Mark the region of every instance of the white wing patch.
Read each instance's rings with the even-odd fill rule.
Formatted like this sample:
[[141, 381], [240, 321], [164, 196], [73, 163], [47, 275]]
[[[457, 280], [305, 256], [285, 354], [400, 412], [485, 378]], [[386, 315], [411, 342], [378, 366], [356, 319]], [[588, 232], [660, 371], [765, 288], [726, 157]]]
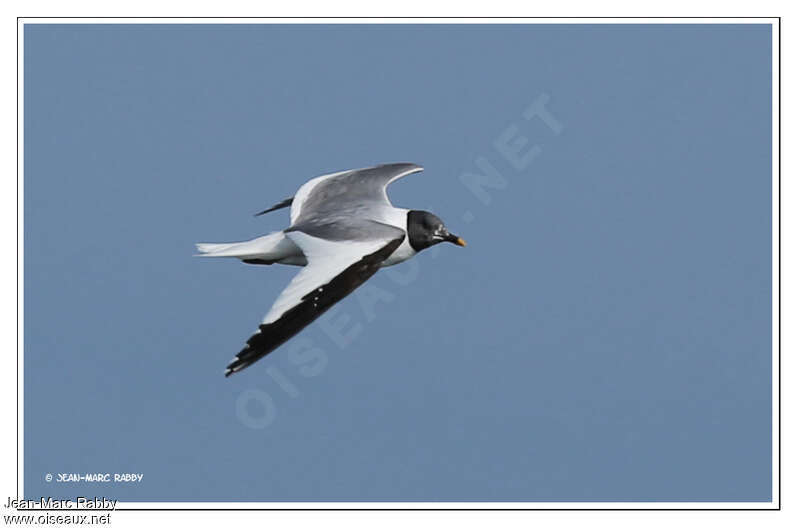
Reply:
[[308, 260], [308, 264], [293, 278], [289, 284], [281, 293], [263, 320], [262, 324], [268, 324], [276, 321], [287, 311], [301, 302], [304, 296], [325, 285], [350, 266], [359, 261], [365, 256], [378, 251], [388, 243], [389, 239], [379, 239], [359, 242], [355, 241], [331, 241], [311, 236], [299, 231], [286, 234], [292, 241], [299, 246]]

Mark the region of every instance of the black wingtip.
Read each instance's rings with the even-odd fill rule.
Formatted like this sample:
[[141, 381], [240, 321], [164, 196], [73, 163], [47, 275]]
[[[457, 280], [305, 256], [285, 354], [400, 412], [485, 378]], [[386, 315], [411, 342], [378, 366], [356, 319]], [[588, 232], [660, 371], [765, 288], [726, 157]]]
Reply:
[[226, 368], [224, 374], [226, 378], [235, 373], [239, 371], [243, 368], [249, 364], [243, 361], [238, 355], [232, 359]]
[[253, 216], [258, 216], [280, 209], [291, 206], [294, 198], [293, 196], [282, 201], [267, 209], [257, 213]]

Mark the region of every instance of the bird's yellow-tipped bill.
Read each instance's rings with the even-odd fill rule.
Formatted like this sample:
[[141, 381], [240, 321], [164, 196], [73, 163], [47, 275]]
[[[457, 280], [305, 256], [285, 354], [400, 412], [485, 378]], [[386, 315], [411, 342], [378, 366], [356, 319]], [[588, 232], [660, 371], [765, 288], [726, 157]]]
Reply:
[[467, 246], [466, 242], [463, 238], [459, 237], [458, 237], [455, 242], [458, 245], [462, 247], [463, 247]]

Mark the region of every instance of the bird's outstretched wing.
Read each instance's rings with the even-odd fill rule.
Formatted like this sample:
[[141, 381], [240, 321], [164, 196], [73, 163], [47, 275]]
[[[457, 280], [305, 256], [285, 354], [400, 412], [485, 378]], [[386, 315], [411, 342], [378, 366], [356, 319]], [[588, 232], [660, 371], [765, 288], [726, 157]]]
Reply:
[[387, 185], [404, 176], [422, 171], [424, 167], [411, 163], [394, 163], [379, 165], [367, 168], [350, 170], [318, 177], [307, 182], [296, 193], [291, 204], [291, 225], [306, 224], [320, 218], [325, 218], [360, 211], [378, 206], [391, 206], [386, 191]]
[[369, 221], [361, 221], [342, 228], [361, 235], [359, 239], [347, 240], [331, 240], [298, 231], [287, 232], [287, 236], [299, 246], [309, 262], [292, 280], [279, 296], [265, 317], [257, 332], [249, 338], [246, 345], [229, 364], [225, 372], [226, 377], [245, 368], [277, 348], [366, 281], [380, 268], [381, 263], [393, 253], [404, 240], [405, 234], [403, 230], [380, 223]]

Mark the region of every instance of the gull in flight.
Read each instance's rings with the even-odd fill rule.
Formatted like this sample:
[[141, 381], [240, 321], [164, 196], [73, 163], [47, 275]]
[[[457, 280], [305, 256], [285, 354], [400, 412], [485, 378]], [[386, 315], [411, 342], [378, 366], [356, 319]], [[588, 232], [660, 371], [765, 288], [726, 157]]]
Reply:
[[249, 264], [270, 265], [275, 263], [302, 266], [300, 271], [278, 297], [260, 325], [258, 331], [249, 338], [245, 346], [231, 361], [224, 372], [226, 377], [247, 367], [277, 348], [366, 281], [382, 267], [398, 264], [409, 259], [424, 249], [442, 242], [450, 242], [463, 247], [467, 245], [462, 238], [450, 233], [438, 217], [426, 211], [397, 208], [390, 203], [386, 190], [389, 184], [400, 178], [424, 170], [421, 166], [409, 163], [394, 163], [324, 175], [306, 182], [295, 195], [257, 214], [259, 215], [290, 206], [290, 227], [249, 241], [230, 243], [201, 243], [196, 245], [201, 257], [235, 257]]

